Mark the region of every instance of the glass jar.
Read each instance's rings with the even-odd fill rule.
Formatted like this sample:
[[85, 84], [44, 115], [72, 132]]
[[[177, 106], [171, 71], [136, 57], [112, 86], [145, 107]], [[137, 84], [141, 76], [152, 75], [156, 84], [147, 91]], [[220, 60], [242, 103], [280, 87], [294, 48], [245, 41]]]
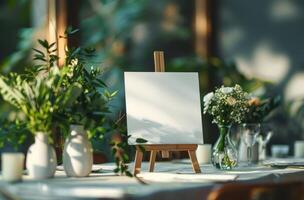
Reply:
[[238, 156], [237, 150], [230, 138], [230, 133], [231, 125], [218, 125], [219, 131], [220, 131], [220, 135], [218, 139], [213, 147], [212, 154], [212, 163], [216, 168], [224, 170], [228, 170], [232, 169], [237, 166], [238, 162], [238, 159], [237, 154]]

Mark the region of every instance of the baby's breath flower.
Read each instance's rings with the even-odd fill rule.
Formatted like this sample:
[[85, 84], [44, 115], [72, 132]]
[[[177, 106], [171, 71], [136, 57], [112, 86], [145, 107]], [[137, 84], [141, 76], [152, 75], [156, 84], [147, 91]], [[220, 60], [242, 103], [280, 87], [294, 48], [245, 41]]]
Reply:
[[73, 68], [74, 67], [78, 64], [78, 60], [79, 59], [75, 58], [71, 60], [70, 64]]
[[211, 93], [208, 93], [204, 98], [204, 114], [207, 113], [213, 117], [213, 123], [216, 123], [220, 125], [226, 125], [238, 123], [242, 123], [245, 117], [249, 110], [248, 98], [248, 94], [242, 90], [242, 89], [238, 84], [233, 87], [222, 87], [218, 89]]
[[232, 87], [223, 87], [223, 85], [220, 89], [221, 92], [225, 94], [231, 93], [232, 92], [234, 88]]
[[212, 98], [213, 98], [214, 94], [215, 93], [211, 92], [207, 94], [206, 94], [203, 99], [204, 103], [207, 103], [208, 104]]

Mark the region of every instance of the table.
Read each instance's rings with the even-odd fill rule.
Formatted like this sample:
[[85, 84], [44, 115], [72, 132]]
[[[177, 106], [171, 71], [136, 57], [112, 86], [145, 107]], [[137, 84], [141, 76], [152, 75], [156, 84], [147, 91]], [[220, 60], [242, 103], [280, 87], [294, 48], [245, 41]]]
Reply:
[[[0, 180], [0, 187], [21, 199], [32, 199], [30, 200], [41, 199], [206, 199], [209, 192], [216, 186], [228, 182], [270, 182], [293, 181], [304, 181], [304, 169], [294, 168], [278, 169], [264, 166], [246, 167], [240, 167], [231, 171], [221, 171], [216, 169], [210, 165], [201, 165], [202, 174], [193, 174], [190, 163], [187, 159], [182, 161], [166, 162], [158, 162], [154, 173], [150, 173], [144, 172], [139, 175], [146, 184], [142, 184], [138, 179], [115, 175], [111, 170], [115, 167], [113, 163], [109, 163], [100, 165], [94, 165], [94, 170], [102, 169], [100, 173], [92, 173], [90, 177], [78, 178], [72, 178], [66, 177], [61, 167], [58, 167], [55, 177], [56, 178], [38, 181], [30, 180], [26, 175], [23, 182], [15, 183], [7, 183]], [[143, 163], [143, 169], [147, 171], [148, 163]], [[297, 161], [304, 162], [303, 158]], [[290, 161], [290, 159], [285, 159], [282, 161]]]

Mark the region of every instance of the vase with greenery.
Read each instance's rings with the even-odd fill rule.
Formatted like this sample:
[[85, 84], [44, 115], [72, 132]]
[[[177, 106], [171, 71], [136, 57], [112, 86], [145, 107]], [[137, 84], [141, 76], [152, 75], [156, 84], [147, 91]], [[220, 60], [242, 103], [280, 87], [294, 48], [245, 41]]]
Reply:
[[24, 113], [26, 117], [26, 123], [27, 127], [35, 137], [35, 142], [28, 150], [26, 163], [29, 174], [32, 178], [37, 179], [49, 178], [53, 176], [55, 172], [57, 164], [56, 154], [53, 147], [50, 145], [52, 128], [52, 124], [56, 114], [61, 112], [60, 111], [63, 107], [67, 106], [76, 99], [80, 90], [81, 92], [81, 85], [73, 84], [63, 90], [61, 85], [65, 72], [55, 67], [49, 70], [40, 72], [39, 75], [32, 76], [32, 74], [27, 72], [22, 74], [11, 73], [7, 76], [0, 75], [0, 92], [4, 100], [11, 104]]
[[67, 121], [70, 125], [70, 133], [65, 142], [63, 153], [63, 163], [65, 171], [68, 176], [75, 176], [80, 177], [89, 175], [93, 164], [93, 154], [92, 145], [87, 135], [89, 132], [92, 136], [97, 127], [102, 127], [105, 123], [105, 115], [110, 112], [108, 104], [116, 94], [116, 92], [109, 92], [107, 85], [103, 82], [102, 75], [102, 71], [93, 63], [91, 61], [94, 56], [94, 52], [93, 49], [85, 49], [78, 47], [77, 49], [71, 48], [72, 49], [67, 48], [67, 56], [63, 68], [68, 71], [68, 76], [65, 80], [63, 87], [76, 83], [82, 85], [83, 89], [78, 98], [73, 103], [71, 106], [64, 109]]
[[[102, 72], [98, 65], [99, 61], [94, 60], [94, 51], [92, 48], [70, 47], [65, 47], [66, 53], [63, 66], [58, 67], [59, 58], [56, 54], [56, 43], [50, 43], [46, 40], [38, 40], [41, 47], [33, 50], [35, 51], [34, 58], [35, 64], [28, 68], [21, 74], [12, 73], [9, 77], [1, 76], [0, 85], [0, 90], [4, 99], [15, 106], [18, 110], [25, 113], [26, 117], [25, 122], [27, 127], [33, 134], [38, 133], [42, 133], [48, 137], [39, 138], [47, 143], [52, 142], [54, 138], [54, 135], [68, 137], [72, 131], [70, 125], [81, 128], [76, 130], [86, 130], [83, 134], [87, 138], [102, 139], [105, 134], [113, 129], [117, 129], [117, 125], [113, 120], [109, 118], [110, 109], [108, 105], [117, 92], [109, 92], [107, 85], [103, 81]], [[125, 150], [128, 149], [127, 140], [124, 139], [118, 142], [110, 143], [117, 166], [115, 172], [131, 176], [126, 163], [129, 160]], [[69, 27], [61, 38], [64, 39], [76, 32]], [[125, 138], [123, 133], [119, 133], [123, 139]], [[27, 84], [33, 88], [28, 89]], [[38, 96], [32, 97], [33, 94]]]
[[249, 110], [248, 107], [248, 94], [242, 90], [242, 89], [238, 84], [233, 87], [225, 87], [223, 86], [208, 94], [204, 96], [204, 114], [209, 114], [213, 118], [212, 122], [217, 124], [219, 129], [220, 135], [218, 139], [213, 147], [212, 154], [212, 163], [215, 167], [220, 169], [227, 170], [234, 168], [238, 163], [237, 150], [230, 138], [230, 131], [231, 125], [236, 124], [242, 123], [245, 117]]
[[[89, 175], [93, 164], [93, 152], [91, 143], [89, 140], [87, 133], [97, 133], [92, 130], [104, 125], [105, 115], [110, 112], [108, 104], [117, 92], [110, 93], [105, 83], [103, 82], [102, 73], [98, 64], [94, 59], [94, 49], [78, 47], [77, 48], [66, 46], [66, 55], [64, 60], [64, 64], [60, 67], [60, 71], [64, 72], [63, 78], [60, 84], [61, 90], [66, 90], [72, 85], [81, 85], [81, 89], [72, 103], [62, 108], [57, 116], [63, 119], [57, 124], [61, 127], [66, 139], [63, 151], [63, 163], [65, 171], [68, 176], [74, 176], [79, 177]], [[42, 49], [34, 49], [38, 54], [35, 58], [42, 63], [39, 67], [43, 69], [53, 68], [58, 60], [59, 59], [53, 51], [53, 46], [49, 45], [47, 41], [40, 41]], [[69, 28], [61, 38], [64, 39], [77, 31]], [[55, 58], [49, 61], [49, 57]], [[48, 52], [48, 54], [43, 54], [43, 52]]]

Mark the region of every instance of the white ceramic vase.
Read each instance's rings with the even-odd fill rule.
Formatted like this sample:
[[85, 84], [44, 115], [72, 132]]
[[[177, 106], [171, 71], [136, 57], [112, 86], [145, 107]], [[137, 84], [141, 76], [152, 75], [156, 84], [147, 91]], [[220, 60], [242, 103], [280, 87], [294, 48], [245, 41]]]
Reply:
[[35, 136], [35, 143], [31, 145], [27, 152], [26, 167], [28, 171], [29, 176], [33, 179], [44, 179], [53, 177], [55, 173], [57, 165], [57, 159], [56, 154], [54, 149], [49, 143], [47, 134], [41, 132], [37, 132]]
[[74, 177], [84, 177], [89, 175], [92, 169], [93, 161], [92, 145], [87, 136], [83, 126], [81, 125], [71, 125], [70, 128], [70, 132], [71, 130], [69, 137], [66, 139], [63, 152], [63, 163], [64, 169], [67, 175], [67, 176]]

